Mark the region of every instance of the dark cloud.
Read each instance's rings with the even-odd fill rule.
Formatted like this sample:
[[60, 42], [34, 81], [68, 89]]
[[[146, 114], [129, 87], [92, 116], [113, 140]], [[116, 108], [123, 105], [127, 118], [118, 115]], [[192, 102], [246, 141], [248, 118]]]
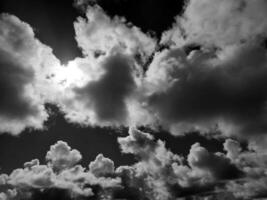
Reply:
[[[170, 126], [177, 127], [178, 134], [188, 129], [194, 130], [194, 128], [205, 130], [214, 129], [220, 127], [224, 134], [262, 134], [266, 132], [266, 117], [265, 106], [267, 101], [265, 82], [267, 74], [266, 50], [262, 46], [248, 45], [242, 45], [228, 48], [222, 51], [216, 52], [205, 52], [202, 50], [193, 51], [190, 55], [186, 56], [182, 49], [171, 50], [170, 52], [162, 52], [163, 56], [159, 54], [160, 60], [156, 60], [151, 66], [147, 73], [148, 79], [152, 84], [167, 85], [160, 91], [159, 87], [154, 90], [159, 90], [150, 95], [148, 106], [153, 108], [153, 112], [157, 113], [162, 123]], [[157, 74], [157, 69], [166, 75]]]
[[23, 67], [22, 64], [12, 58], [12, 56], [2, 50], [0, 53], [1, 60], [0, 58], [0, 82], [1, 97], [0, 102], [0, 111], [1, 115], [5, 116], [11, 119], [22, 119], [30, 115], [35, 115], [39, 113], [35, 106], [30, 103], [24, 96], [25, 86], [33, 81], [33, 75], [34, 77], [33, 70], [29, 67]]
[[7, 14], [1, 14], [0, 19], [0, 88], [1, 92], [0, 103], [0, 121], [1, 125], [0, 130], [2, 132], [9, 132], [13, 134], [18, 134], [27, 127], [40, 129], [43, 127], [43, 123], [47, 118], [48, 114], [45, 112], [44, 103], [44, 98], [41, 98], [45, 88], [41, 85], [45, 83], [45, 75], [54, 64], [59, 62], [51, 53], [51, 49], [38, 41], [35, 37], [32, 28], [27, 24], [21, 21], [15, 16]]
[[201, 147], [199, 143], [195, 143], [191, 148], [189, 153], [188, 158], [189, 165], [193, 168], [199, 169], [201, 171], [207, 171], [207, 172], [212, 174], [212, 177], [215, 177], [215, 179], [223, 180], [228, 179], [234, 179], [242, 177], [243, 173], [243, 172], [234, 165], [229, 158], [228, 158], [223, 154], [219, 153], [215, 154], [209, 153], [205, 148]]
[[95, 112], [97, 120], [105, 122], [117, 124], [121, 124], [126, 122], [128, 116], [128, 112], [126, 102], [126, 98], [130, 96], [134, 91], [136, 87], [133, 75], [133, 64], [130, 59], [123, 55], [117, 54], [106, 59], [103, 64], [103, 73], [98, 80], [89, 82], [88, 84], [81, 88], [76, 88], [74, 89], [78, 99], [86, 102], [86, 107], [90, 107]]
[[53, 169], [61, 171], [62, 170], [72, 167], [78, 163], [82, 158], [82, 157], [79, 151], [75, 150], [71, 150], [71, 149], [66, 142], [60, 141], [58, 141], [55, 145], [51, 146], [49, 151], [47, 152], [46, 159]]

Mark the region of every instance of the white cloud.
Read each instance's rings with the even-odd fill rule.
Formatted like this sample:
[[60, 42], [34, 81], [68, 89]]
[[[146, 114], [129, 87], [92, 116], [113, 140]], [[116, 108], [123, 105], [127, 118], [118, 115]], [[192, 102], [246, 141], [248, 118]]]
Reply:
[[1, 14], [0, 19], [0, 77], [1, 96], [0, 101], [0, 124], [1, 122], [0, 132], [9, 132], [13, 134], [18, 134], [27, 127], [39, 129], [43, 128], [43, 123], [47, 118], [48, 116], [44, 108], [44, 99], [43, 95], [48, 91], [42, 86], [48, 83], [45, 77], [53, 67], [59, 64], [59, 61], [54, 57], [50, 48], [44, 45], [35, 38], [34, 33], [30, 25], [21, 21], [15, 16], [7, 14]]
[[90, 172], [94, 174], [97, 177], [113, 174], [114, 174], [114, 162], [110, 159], [103, 156], [103, 154], [99, 154], [96, 158], [94, 162], [93, 160], [89, 165], [89, 168]]
[[58, 141], [55, 145], [52, 145], [46, 155], [46, 159], [53, 169], [61, 171], [62, 170], [73, 167], [75, 165], [82, 159], [82, 157], [79, 151], [75, 150], [76, 149], [73, 150], [69, 147], [67, 143], [62, 141]]
[[267, 23], [265, 19], [267, 16], [266, 12], [267, 4], [265, 0], [221, 0], [191, 0], [187, 2], [183, 16], [176, 16], [176, 23], [173, 28], [165, 33], [163, 37], [164, 42], [172, 41], [179, 46], [185, 43], [192, 43], [203, 44], [208, 46], [223, 47], [228, 45], [237, 44], [253, 40], [257, 40], [261, 37], [265, 37], [267, 33]]
[[82, 49], [85, 55], [91, 56], [95, 53], [108, 53], [112, 50], [118, 49], [116, 50], [131, 55], [140, 55], [144, 58], [151, 55], [155, 49], [156, 43], [154, 39], [149, 36], [145, 34], [138, 28], [126, 22], [124, 18], [115, 16], [112, 20], [109, 16], [108, 17], [105, 13], [98, 5], [92, 7], [90, 6], [87, 7], [86, 15], [86, 19], [80, 17], [74, 24], [76, 35], [76, 39], [79, 45]]

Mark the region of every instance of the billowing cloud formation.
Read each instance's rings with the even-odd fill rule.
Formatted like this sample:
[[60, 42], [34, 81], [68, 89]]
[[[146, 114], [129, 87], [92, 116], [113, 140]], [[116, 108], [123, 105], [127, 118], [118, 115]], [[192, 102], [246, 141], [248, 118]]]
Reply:
[[60, 141], [51, 147], [46, 156], [47, 164], [42, 164], [36, 159], [25, 163], [24, 168], [15, 170], [9, 175], [0, 175], [0, 199], [37, 199], [41, 196], [59, 192], [67, 199], [82, 199], [86, 198], [105, 199], [141, 199], [165, 200], [179, 198], [220, 199], [249, 199], [266, 197], [266, 140], [267, 120], [266, 116], [267, 84], [267, 56], [265, 40], [267, 36], [266, 10], [267, 4], [265, 0], [190, 0], [185, 7], [184, 13], [177, 17], [173, 28], [163, 34], [161, 41], [165, 46], [158, 52], [156, 40], [121, 17], [110, 18], [98, 5], [86, 6], [86, 18], [78, 18], [74, 25], [77, 43], [84, 55], [71, 61], [66, 65], [61, 65], [50, 49], [35, 38], [32, 28], [14, 16], [6, 14], [0, 16], [0, 88], [2, 92], [0, 99], [0, 132], [8, 132], [17, 134], [27, 128], [41, 128], [48, 115], [44, 108], [45, 103], [56, 103], [69, 121], [90, 126], [146, 126], [153, 127], [160, 126], [177, 136], [195, 130], [206, 133], [248, 139], [249, 149], [243, 151], [238, 141], [227, 139], [223, 147], [226, 152], [211, 153], [199, 143], [193, 144], [187, 157], [178, 156], [166, 148], [164, 141], [157, 140], [151, 135], [133, 128], [129, 129], [129, 137], [117, 138], [122, 152], [136, 155], [137, 162], [133, 165], [115, 168], [114, 162], [100, 154], [89, 165], [88, 170], [78, 164], [82, 157], [79, 151], [71, 149], [66, 142]]
[[88, 82], [84, 87], [78, 88], [74, 88], [74, 92], [78, 101], [80, 101], [80, 105], [86, 104], [84, 106], [87, 111], [94, 111], [94, 118], [100, 123], [102, 122], [110, 124], [125, 124], [127, 121], [128, 113], [127, 102], [126, 104], [127, 99], [135, 90], [136, 86], [133, 75], [133, 64], [131, 60], [125, 56], [118, 54], [110, 57], [106, 59], [102, 65], [104, 71], [102, 75], [96, 80]]
[[102, 155], [104, 154], [99, 154], [94, 161], [89, 164], [89, 168], [90, 172], [92, 172], [95, 176], [100, 177], [98, 176], [103, 176], [111, 174], [115, 173], [114, 172], [114, 162], [108, 158], [106, 158]]
[[65, 168], [69, 168], [75, 165], [80, 161], [82, 157], [80, 153], [76, 150], [71, 150], [69, 146], [65, 142], [61, 141], [58, 141], [55, 145], [51, 146], [50, 151], [47, 152], [46, 158], [49, 163], [53, 169], [60, 170], [64, 170]]
[[163, 34], [162, 42], [173, 42], [178, 46], [187, 43], [192, 43], [203, 44], [212, 47], [222, 47], [234, 44], [239, 44], [245, 42], [251, 41], [266, 37], [267, 31], [267, 23], [265, 19], [267, 15], [266, 13], [267, 5], [266, 1], [262, 0], [256, 0], [252, 1], [248, 0], [239, 0], [235, 1], [231, 0], [222, 0], [224, 1], [216, 0], [192, 0], [188, 1], [182, 16], [176, 16], [176, 23], [172, 29]]
[[[90, 165], [90, 171], [77, 164], [81, 157], [79, 151], [75, 150], [71, 150], [67, 143], [60, 141], [51, 147], [49, 152], [48, 150], [46, 158], [49, 162], [45, 165], [41, 165], [37, 159], [25, 163], [24, 168], [15, 170], [8, 176], [4, 174], [0, 176], [0, 188], [6, 188], [6, 191], [1, 193], [0, 199], [35, 199], [39, 195], [47, 195], [50, 193], [64, 193], [68, 199], [82, 199], [91, 197], [100, 198], [102, 196], [109, 196], [110, 194], [109, 190], [112, 188], [114, 189], [120, 187], [120, 183], [121, 181], [119, 177], [114, 177], [114, 169], [110, 172], [109, 176], [104, 176], [110, 168], [110, 164], [107, 158], [103, 157], [103, 155], [99, 155]], [[94, 174], [97, 170], [97, 176]], [[53, 156], [53, 160], [51, 160], [51, 156]]]
[[[81, 18], [75, 23], [76, 37], [79, 45], [83, 50], [89, 63], [98, 67], [88, 67], [87, 73], [97, 73], [97, 78], [90, 78], [81, 86], [71, 88], [73, 98], [67, 101], [70, 104], [62, 103], [69, 120], [81, 123], [104, 126], [122, 125], [126, 126], [133, 125], [160, 125], [176, 135], [195, 130], [206, 132], [216, 132], [221, 131], [225, 136], [234, 135], [249, 139], [251, 134], [264, 135], [266, 131], [266, 114], [265, 110], [267, 65], [266, 49], [263, 44], [263, 40], [266, 36], [265, 11], [266, 3], [260, 0], [251, 2], [243, 1], [220, 1], [218, 7], [216, 2], [189, 0], [182, 16], [177, 16], [177, 22], [172, 29], [164, 34], [162, 40], [173, 42], [170, 49], [165, 49], [154, 53], [153, 58], [146, 71], [142, 71], [142, 62], [136, 60], [136, 54], [146, 58], [153, 52], [155, 47], [153, 40], [144, 34], [133, 34], [123, 20], [111, 19], [97, 6], [89, 7], [87, 13], [87, 21]], [[199, 46], [198, 50], [190, 51], [192, 45]], [[147, 41], [150, 45], [139, 45]], [[213, 18], [208, 17], [211, 13], [215, 14]], [[117, 76], [124, 77], [118, 81]], [[179, 41], [174, 38], [169, 36], [176, 36]]]
[[165, 126], [174, 134], [182, 134], [186, 131], [198, 130], [205, 132], [215, 132], [220, 131], [225, 135], [236, 135], [248, 138], [266, 133], [266, 90], [267, 54], [264, 40], [267, 36], [266, 16], [267, 5], [265, 1], [207, 1], [203, 0], [197, 1], [192, 0], [187, 3], [183, 16], [177, 16], [177, 22], [174, 27], [163, 35], [162, 41], [171, 45], [171, 49], [157, 52], [146, 74], [148, 100], [146, 104], [148, 108], [159, 120], [161, 125]]
[[266, 88], [267, 62], [266, 51], [263, 47], [247, 44], [237, 46], [232, 46], [217, 52], [212, 51], [196, 50], [187, 55], [182, 49], [174, 49], [170, 51], [164, 51], [156, 55], [156, 57], [147, 72], [147, 79], [151, 87], [154, 91], [148, 98], [148, 107], [151, 107], [152, 112], [157, 114], [162, 123], [170, 127], [174, 134], [179, 134], [179, 132], [188, 131], [196, 129], [202, 130], [206, 130], [219, 128], [225, 134], [262, 134], [266, 132], [266, 113], [265, 108], [267, 97], [265, 92]]
[[78, 44], [86, 55], [97, 54], [102, 54], [109, 53], [113, 49], [117, 49], [128, 54], [134, 55], [138, 55], [144, 58], [152, 54], [154, 51], [156, 43], [152, 38], [145, 34], [138, 28], [126, 22], [124, 18], [119, 17], [115, 17], [112, 19], [104, 13], [104, 11], [97, 5], [92, 7], [88, 6], [86, 13], [86, 19], [82, 18], [78, 18], [77, 22], [74, 23], [74, 26], [76, 34], [76, 39]]
[[266, 197], [266, 154], [259, 151], [249, 150], [243, 150], [238, 142], [231, 139], [227, 139], [224, 144], [225, 153], [221, 152], [214, 153], [210, 152], [198, 143], [193, 144], [186, 159], [172, 152], [166, 148], [164, 141], [156, 139], [150, 134], [131, 128], [129, 131], [129, 136], [119, 138], [118, 141], [123, 153], [129, 153], [136, 156], [137, 162], [130, 166], [120, 166], [115, 168], [112, 160], [100, 154], [89, 165], [88, 169], [84, 168], [78, 164], [78, 160], [82, 158], [77, 150], [73, 150], [64, 142], [60, 141], [51, 147], [47, 155], [56, 154], [57, 159], [62, 156], [62, 163], [69, 163], [60, 168], [61, 170], [56, 169], [48, 159], [47, 165], [41, 165], [37, 159], [25, 163], [24, 168], [15, 170], [9, 175], [1, 174], [0, 179], [1, 199], [36, 199], [54, 194], [54, 197], [63, 195], [65, 199], [113, 199], [164, 200], [180, 198], [217, 199], [251, 199], [259, 197]]
[[1, 91], [0, 104], [0, 132], [10, 132], [13, 134], [17, 134], [27, 127], [42, 128], [44, 120], [47, 120], [47, 114], [44, 109], [44, 100], [42, 96], [42, 86], [45, 82], [45, 75], [50, 67], [59, 63], [57, 59], [53, 55], [51, 49], [38, 41], [35, 37], [32, 28], [27, 24], [21, 21], [15, 16], [7, 14], [1, 14], [0, 19], [0, 87]]
[[77, 79], [70, 84], [66, 83], [69, 77], [66, 77], [64, 98], [59, 103], [66, 114], [66, 117], [71, 121], [88, 125], [109, 126], [118, 126], [122, 125], [127, 126], [143, 121], [149, 121], [144, 119], [147, 112], [142, 110], [140, 104], [138, 91], [141, 84], [141, 78], [143, 74], [143, 70], [141, 64], [145, 62], [154, 51], [156, 44], [155, 40], [148, 35], [142, 33], [140, 29], [127, 23], [125, 19], [119, 17], [109, 18], [99, 6], [96, 5], [91, 7], [89, 6], [86, 12], [86, 19], [80, 17], [74, 24], [76, 35], [76, 39], [84, 54], [84, 58], [78, 58], [71, 62], [70, 64], [74, 70], [82, 72]]
[[[234, 135], [255, 141], [261, 141], [266, 131], [266, 92], [267, 60], [266, 49], [263, 44], [263, 40], [266, 36], [265, 10], [266, 6], [265, 1], [257, 0], [252, 2], [228, 0], [217, 2], [191, 0], [187, 2], [184, 13], [177, 17], [177, 21], [171, 30], [163, 34], [162, 41], [167, 42], [172, 41], [170, 47], [157, 52], [155, 39], [144, 33], [138, 28], [128, 23], [125, 19], [118, 17], [111, 18], [97, 5], [87, 7], [85, 18], [78, 18], [74, 24], [77, 42], [84, 54], [84, 58], [77, 58], [71, 61], [65, 66], [60, 66], [58, 61], [52, 54], [50, 49], [35, 39], [31, 27], [14, 17], [3, 17], [17, 20], [13, 24], [20, 24], [26, 36], [14, 34], [11, 39], [5, 38], [1, 40], [6, 48], [11, 50], [3, 50], [3, 66], [11, 65], [13, 70], [2, 78], [1, 87], [10, 89], [4, 89], [5, 94], [15, 101], [7, 101], [3, 98], [0, 108], [4, 120], [9, 122], [1, 126], [2, 131], [18, 132], [29, 126], [41, 127], [42, 123], [47, 117], [44, 107], [45, 102], [53, 102], [60, 106], [69, 121], [85, 125], [102, 126], [161, 126], [175, 135], [179, 135], [185, 132], [195, 130], [203, 132], [221, 132], [225, 136]], [[9, 30], [7, 23], [2, 19], [4, 30], [1, 37], [11, 37], [12, 34], [3, 34]], [[18, 129], [18, 124], [11, 126], [13, 121], [23, 123]], [[17, 84], [11, 81], [14, 77], [18, 78]], [[11, 53], [18, 59], [9, 59]], [[18, 49], [26, 48], [22, 44], [27, 45], [27, 50], [23, 51]], [[213, 13], [213, 18], [206, 17]], [[24, 92], [21, 96], [18, 90]], [[13, 47], [20, 44], [20, 48]], [[32, 53], [29, 49], [36, 49]], [[28, 48], [29, 44], [35, 47]]]

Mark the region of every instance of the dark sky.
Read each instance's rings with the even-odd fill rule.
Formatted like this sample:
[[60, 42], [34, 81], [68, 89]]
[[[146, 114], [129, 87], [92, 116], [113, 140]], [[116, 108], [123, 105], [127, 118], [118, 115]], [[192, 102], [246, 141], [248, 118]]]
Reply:
[[[267, 1], [261, 0], [114, 0], [0, 0], [0, 33], [0, 200], [67, 199], [82, 199], [172, 200], [182, 196], [186, 199], [243, 200], [267, 197], [267, 144], [267, 108], [267, 55], [266, 48], [267, 28], [266, 17]], [[82, 2], [82, 6], [77, 6], [78, 1]]]

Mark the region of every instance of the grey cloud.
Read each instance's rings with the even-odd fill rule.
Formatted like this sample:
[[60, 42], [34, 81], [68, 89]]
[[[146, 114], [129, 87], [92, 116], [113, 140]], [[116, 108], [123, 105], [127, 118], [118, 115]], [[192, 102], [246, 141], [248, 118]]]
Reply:
[[[197, 130], [205, 132], [215, 132], [220, 131], [225, 135], [234, 134], [250, 140], [256, 140], [255, 135], [259, 135], [257, 141], [265, 140], [266, 126], [266, 86], [266, 49], [263, 43], [267, 36], [266, 10], [267, 6], [266, 1], [260, 0], [251, 1], [243, 0], [215, 1], [191, 0], [186, 2], [185, 9], [181, 16], [176, 16], [176, 22], [170, 30], [165, 32], [162, 37], [162, 43], [170, 45], [171, 49], [156, 53], [146, 75], [150, 86], [153, 90], [149, 94], [147, 106], [159, 119], [159, 123], [167, 128], [175, 134], [179, 134], [188, 131]], [[187, 51], [191, 47], [198, 46], [200, 50]]]
[[103, 176], [111, 174], [114, 174], [114, 162], [110, 159], [105, 157], [101, 154], [99, 154], [94, 161], [89, 164], [89, 168], [90, 172], [92, 172], [96, 177]]
[[[111, 197], [112, 191], [116, 188], [120, 188], [121, 178], [115, 175], [114, 168], [114, 165], [112, 170], [108, 170], [112, 161], [100, 155], [97, 156], [96, 160], [91, 163], [90, 169], [86, 169], [79, 165], [78, 162], [81, 158], [80, 154], [77, 150], [73, 150], [64, 142], [60, 141], [52, 146], [47, 154], [48, 164], [40, 164], [39, 160], [35, 159], [24, 164], [24, 168], [16, 169], [9, 175], [2, 174], [0, 177], [1, 182], [0, 185], [0, 196], [1, 200], [34, 199], [52, 195], [64, 196], [68, 199], [82, 199], [91, 198], [100, 199], [104, 196]], [[111, 176], [109, 177], [104, 177], [108, 172]], [[95, 176], [96, 168], [98, 173]], [[55, 159], [51, 160], [51, 155]]]
[[91, 81], [83, 87], [74, 89], [74, 93], [76, 94], [76, 98], [82, 102], [85, 102], [87, 108], [89, 108], [95, 112], [96, 117], [97, 121], [106, 123], [111, 124], [123, 124], [127, 123], [128, 113], [126, 101], [135, 90], [136, 86], [133, 73], [134, 63], [126, 56], [119, 54], [115, 54], [107, 58], [102, 65], [104, 72], [99, 78], [99, 80]]
[[239, 44], [253, 40], [257, 40], [266, 37], [267, 31], [267, 24], [265, 19], [267, 15], [266, 13], [267, 5], [266, 1], [260, 0], [251, 1], [247, 0], [228, 1], [212, 0], [207, 1], [203, 0], [191, 0], [186, 2], [185, 9], [182, 15], [176, 17], [176, 22], [172, 29], [163, 33], [162, 42], [174, 42], [175, 45], [180, 46], [189, 43], [195, 43], [213, 47], [223, 47], [228, 45]]
[[227, 179], [233, 179], [240, 178], [243, 176], [243, 172], [234, 165], [236, 164], [231, 163], [231, 160], [224, 155], [225, 154], [219, 153], [213, 154], [208, 152], [205, 148], [201, 147], [199, 143], [197, 143], [191, 146], [190, 152], [188, 156], [188, 162], [190, 166], [194, 169], [210, 173], [212, 176], [212, 178], [224, 180]]
[[29, 25], [20, 21], [17, 17], [3, 13], [0, 17], [0, 72], [0, 87], [1, 91], [0, 106], [0, 121], [1, 125], [0, 130], [2, 132], [10, 132], [14, 134], [17, 134], [28, 126], [37, 128], [41, 128], [43, 122], [47, 117], [42, 102], [38, 96], [31, 91], [34, 80], [34, 60], [31, 56], [34, 55], [34, 49], [37, 50], [41, 47], [35, 39], [34, 34]]
[[139, 28], [133, 26], [124, 19], [119, 17], [110, 18], [99, 6], [88, 6], [86, 13], [86, 18], [78, 18], [74, 24], [76, 36], [76, 39], [84, 54], [84, 58], [76, 59], [72, 62], [73, 68], [81, 70], [84, 78], [78, 79], [80, 82], [74, 82], [66, 88], [63, 99], [60, 104], [66, 114], [66, 118], [73, 122], [89, 125], [108, 126], [129, 126], [133, 124], [149, 124], [150, 118], [146, 110], [143, 109], [139, 99], [143, 97], [140, 93], [142, 82], [143, 70], [140, 64], [145, 62], [152, 54], [156, 46], [156, 41], [148, 35], [143, 33]]
[[139, 195], [143, 195], [149, 199], [173, 199], [177, 197], [196, 195], [215, 192], [215, 188], [220, 185], [221, 181], [227, 183], [229, 179], [238, 179], [242, 177], [243, 173], [225, 154], [221, 153], [210, 153], [204, 148], [197, 144], [192, 145], [188, 158], [188, 166], [183, 158], [166, 149], [164, 142], [160, 140], [156, 141], [150, 134], [132, 128], [129, 131], [129, 136], [117, 139], [121, 147], [122, 152], [137, 155], [139, 162], [130, 167], [120, 167], [116, 169], [117, 173], [121, 174], [123, 186], [125, 183], [129, 191], [129, 187], [135, 192], [134, 188], [146, 188], [139, 191]]
[[227, 153], [227, 155], [225, 155], [233, 161], [235, 161], [238, 157], [241, 151], [241, 147], [239, 142], [236, 141], [231, 139], [227, 139], [224, 144], [224, 149]]
[[86, 12], [86, 19], [80, 17], [74, 24], [76, 35], [76, 39], [79, 45], [82, 49], [85, 55], [91, 56], [98, 52], [103, 53], [109, 53], [113, 49], [117, 49], [129, 55], [139, 55], [145, 60], [152, 54], [154, 50], [156, 45], [156, 41], [148, 35], [143, 33], [140, 29], [127, 22], [125, 18], [117, 16], [113, 18], [109, 17], [103, 10], [102, 8], [97, 5], [93, 6], [88, 6]]
[[[205, 50], [197, 50], [192, 52], [187, 56], [183, 53], [183, 49], [176, 49], [162, 52], [163, 55], [159, 54], [148, 70], [146, 79], [151, 86], [153, 93], [148, 96], [148, 101], [147, 106], [159, 119], [160, 123], [169, 128], [174, 134], [179, 134], [185, 131], [195, 130], [206, 131], [220, 129], [224, 135], [243, 135], [246, 139], [251, 134], [264, 134], [266, 131], [266, 114], [265, 110], [266, 98], [266, 84], [265, 82], [267, 74], [266, 50], [262, 46], [244, 44], [246, 45], [235, 46], [227, 48], [221, 51]], [[162, 90], [160, 85], [165, 85], [165, 86]], [[157, 71], [162, 72], [157, 75]]]
[[[129, 199], [148, 200], [153, 199], [163, 200], [180, 198], [191, 199], [198, 199], [202, 200], [207, 199], [250, 199], [264, 196], [266, 189], [266, 154], [249, 150], [245, 150], [241, 149], [238, 142], [231, 139], [225, 140], [224, 147], [227, 153], [212, 153], [197, 143], [192, 146], [186, 160], [181, 156], [175, 154], [166, 148], [164, 141], [156, 140], [148, 133], [133, 128], [129, 130], [129, 136], [119, 138], [118, 141], [122, 149], [122, 153], [129, 153], [137, 156], [137, 162], [130, 166], [120, 166], [115, 169], [113, 161], [100, 154], [89, 165], [88, 169], [84, 168], [77, 163], [78, 159], [74, 162], [69, 161], [74, 157], [73, 151], [66, 143], [60, 142], [50, 147], [55, 150], [55, 146], [61, 146], [56, 152], [58, 160], [62, 155], [62, 160], [71, 164], [59, 170], [53, 168], [50, 160], [46, 165], [41, 165], [37, 159], [24, 163], [24, 168], [15, 170], [9, 175], [1, 175], [0, 180], [2, 180], [0, 184], [1, 196], [4, 198], [11, 194], [15, 195], [11, 199], [22, 197], [26, 199], [34, 199], [52, 195], [69, 199]], [[262, 159], [261, 163], [256, 162], [255, 157]], [[62, 154], [62, 149], [65, 149]]]
[[0, 132], [8, 132], [14, 134], [18, 134], [26, 128], [43, 129], [43, 122], [47, 119], [48, 115], [45, 110], [44, 105], [49, 98], [52, 88], [46, 79], [46, 75], [50, 74], [50, 70], [59, 65], [59, 62], [56, 57], [52, 54], [52, 50], [36, 39], [32, 28], [26, 23], [14, 16], [9, 14], [0, 14], [0, 87], [1, 91], [0, 104], [0, 124], [1, 122]]
[[[59, 141], [54, 145], [52, 145], [46, 155], [46, 159], [53, 169], [61, 171], [62, 170], [73, 167], [75, 165], [82, 159], [82, 157], [79, 151], [75, 150], [76, 149], [72, 150], [71, 149], [66, 142], [60, 141]], [[27, 163], [24, 165], [28, 165]]]

